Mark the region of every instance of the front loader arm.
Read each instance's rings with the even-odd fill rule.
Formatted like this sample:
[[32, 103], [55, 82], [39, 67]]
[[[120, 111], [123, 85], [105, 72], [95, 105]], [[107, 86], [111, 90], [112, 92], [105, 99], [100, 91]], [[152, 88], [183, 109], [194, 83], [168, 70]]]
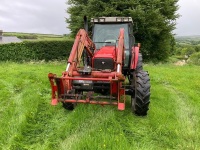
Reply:
[[[108, 59], [112, 59], [115, 66], [114, 70], [104, 69], [100, 70], [90, 69], [90, 72], [83, 72], [79, 66], [83, 52], [86, 51], [89, 57], [93, 59], [93, 54], [95, 50], [95, 45], [89, 37], [86, 31], [82, 29], [80, 29], [76, 36], [75, 41], [70, 54], [66, 71], [63, 72], [62, 77], [58, 77], [54, 74], [49, 73], [49, 79], [51, 84], [52, 90], [52, 105], [56, 105], [59, 101], [65, 104], [80, 103], [100, 104], [105, 105], [117, 105], [119, 110], [125, 110], [125, 89], [123, 86], [123, 82], [125, 81], [125, 77], [122, 73], [122, 69], [124, 58], [124, 29], [120, 29], [120, 32], [118, 40], [118, 47], [114, 47], [117, 54], [118, 55]], [[109, 96], [102, 95], [101, 98], [110, 100], [106, 101], [98, 100], [100, 96], [93, 95], [93, 93], [100, 90], [109, 92]], [[99, 58], [103, 59], [110, 55], [110, 52], [105, 52], [104, 56]], [[90, 68], [92, 66], [85, 66]], [[110, 47], [107, 47], [109, 51]], [[117, 64], [117, 70], [115, 69]]]
[[121, 74], [122, 68], [123, 59], [124, 55], [124, 29], [122, 28], [121, 27], [119, 36], [118, 41], [119, 39], [118, 45], [117, 60], [117, 73], [120, 74]]
[[93, 57], [93, 52], [95, 49], [95, 45], [89, 37], [87, 33], [84, 29], [80, 29], [76, 36], [75, 41], [73, 46], [68, 60], [68, 64], [66, 70], [67, 71], [72, 72], [74, 68], [75, 67], [80, 64], [81, 57], [84, 49], [85, 49], [87, 53], [88, 53], [90, 57]]
[[132, 47], [132, 56], [130, 69], [136, 69], [138, 61], [140, 48], [140, 43], [137, 44]]

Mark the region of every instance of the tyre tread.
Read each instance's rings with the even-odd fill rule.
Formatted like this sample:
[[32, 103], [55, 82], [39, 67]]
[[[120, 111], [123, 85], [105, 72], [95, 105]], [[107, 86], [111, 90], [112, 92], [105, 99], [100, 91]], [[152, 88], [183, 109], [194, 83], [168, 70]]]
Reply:
[[142, 70], [140, 70], [140, 71], [136, 73], [136, 80], [135, 84], [136, 82], [135, 97], [135, 108], [133, 110], [134, 113], [139, 116], [146, 116], [147, 114], [148, 109], [149, 111], [150, 95], [150, 86], [151, 88], [150, 83], [149, 74], [146, 72]]

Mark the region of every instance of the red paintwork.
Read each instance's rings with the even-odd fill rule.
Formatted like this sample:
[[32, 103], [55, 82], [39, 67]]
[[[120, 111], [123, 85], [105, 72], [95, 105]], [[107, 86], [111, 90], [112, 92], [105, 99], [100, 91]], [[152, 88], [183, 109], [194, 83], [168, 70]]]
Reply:
[[118, 86], [117, 82], [112, 82], [111, 85], [112, 89], [111, 87], [111, 93], [110, 91], [111, 95], [117, 95], [118, 91], [117, 88], [118, 90]]
[[111, 58], [115, 60], [116, 60], [116, 56], [117, 48], [114, 46], [105, 46], [103, 47], [98, 51], [95, 53], [93, 59], [96, 58]]
[[125, 103], [118, 103], [118, 110], [125, 110]]
[[[92, 61], [93, 63], [94, 61], [94, 59], [99, 58], [110, 58], [114, 60], [113, 62], [117, 61], [116, 60], [116, 56], [117, 48], [114, 46], [105, 46], [103, 47], [98, 51], [94, 54]], [[94, 63], [91, 65], [94, 66]]]
[[68, 59], [68, 63], [72, 64], [74, 59], [77, 52], [77, 49], [79, 49], [78, 51], [80, 51], [80, 49], [85, 49], [83, 48], [85, 47], [88, 53], [88, 55], [89, 53], [91, 57], [93, 56], [91, 50], [90, 52], [90, 48], [94, 48], [95, 50], [95, 46], [91, 39], [89, 37], [87, 33], [84, 29], [80, 29], [76, 36], [75, 41], [72, 48], [70, 55]]
[[115, 79], [116, 80], [112, 79], [114, 80], [107, 78], [90, 78], [76, 77], [64, 77], [61, 79], [72, 80], [84, 80], [97, 81], [112, 81], [110, 80], [115, 81], [119, 81]]
[[122, 64], [124, 57], [124, 29], [122, 28], [121, 27], [120, 32], [118, 40], [119, 39], [118, 45], [118, 49], [119, 49], [117, 53], [117, 64], [120, 64], [122, 68]]
[[51, 73], [49, 73], [48, 76], [51, 86], [52, 90], [52, 99], [55, 99], [56, 97], [56, 93], [55, 93], [57, 90], [57, 86], [53, 83], [55, 83], [54, 80], [55, 75]]
[[[120, 29], [120, 30], [118, 46], [115, 50], [115, 46], [107, 46], [103, 47], [98, 51], [96, 52], [96, 51], [94, 43], [92, 41], [87, 34], [86, 30], [81, 29], [76, 36], [76, 37], [71, 53], [69, 57], [68, 62], [70, 65], [68, 70], [64, 72], [63, 71], [62, 77], [58, 78], [55, 74], [49, 73], [49, 75], [48, 75], [52, 90], [52, 100], [51, 104], [54, 105], [61, 101], [75, 103], [88, 103], [92, 104], [111, 105], [118, 105], [118, 109], [120, 110], [124, 110], [125, 108], [125, 90], [122, 86], [122, 82], [126, 81], [121, 71], [124, 59], [124, 29]], [[109, 100], [108, 102], [96, 101], [92, 100], [90, 97], [91, 93], [89, 92], [88, 91], [88, 95], [85, 100], [81, 99], [67, 99], [61, 100], [62, 96], [62, 94], [69, 94], [69, 92], [72, 88], [72, 81], [74, 80], [83, 80], [98, 81], [102, 81], [109, 82], [111, 87], [110, 90], [110, 96], [114, 97], [116, 98], [115, 102]], [[110, 58], [114, 59], [115, 65], [119, 64], [120, 68], [119, 72], [113, 71], [92, 71], [90, 75], [85, 75], [81, 74], [77, 71], [78, 69], [77, 67], [83, 51], [85, 48], [86, 50], [89, 55], [89, 57], [94, 59], [97, 58]], [[93, 54], [91, 50], [92, 49], [97, 53]], [[57, 80], [57, 85], [56, 83]]]
[[[116, 72], [106, 72], [96, 71], [92, 71], [91, 75], [87, 76], [84, 77], [86, 77], [101, 78], [109, 78], [107, 77], [114, 78], [116, 76]], [[76, 71], [73, 71], [72, 76], [81, 76], [81, 74]]]
[[52, 98], [51, 105], [55, 105], [53, 106], [57, 105], [58, 101], [57, 99], [53, 99]]
[[131, 63], [130, 67], [132, 67], [129, 69], [136, 69], [137, 64], [138, 62], [139, 50], [139, 46], [135, 46], [137, 47], [132, 47], [132, 56]]
[[81, 100], [69, 99], [71, 100], [67, 99], [65, 100], [61, 100], [65, 102], [78, 103], [87, 103], [94, 104], [107, 105], [118, 105], [118, 103], [117, 102], [113, 102], [101, 101], [94, 101], [90, 100], [90, 101], [85, 100]]

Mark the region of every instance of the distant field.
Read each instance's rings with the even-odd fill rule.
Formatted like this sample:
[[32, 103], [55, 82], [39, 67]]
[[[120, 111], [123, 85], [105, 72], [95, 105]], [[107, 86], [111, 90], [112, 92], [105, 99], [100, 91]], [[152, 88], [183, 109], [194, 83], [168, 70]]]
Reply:
[[164, 64], [157, 65], [149, 64], [144, 67], [149, 71], [151, 80], [151, 101], [149, 113], [147, 117], [138, 117], [132, 114], [130, 110], [130, 100], [127, 96], [127, 103], [125, 111], [118, 111], [116, 107], [112, 106], [107, 106], [103, 107], [98, 105], [78, 105], [73, 112], [65, 110], [59, 105], [54, 107], [50, 105], [50, 97], [51, 93], [50, 86], [47, 76], [49, 72], [57, 73], [59, 76], [66, 66], [65, 62], [61, 63], [56, 62], [52, 63], [25, 63], [27, 64], [6, 63], [0, 62], [0, 72], [1, 76], [0, 83], [0, 144], [0, 149], [14, 149], [53, 150], [57, 149], [62, 150], [78, 150], [82, 149], [91, 150], [103, 149], [124, 150], [131, 150], [136, 149], [140, 150], [174, 149], [178, 149], [182, 150], [189, 149], [200, 149], [200, 81], [200, 66], [175, 66], [172, 64]]
[[200, 45], [200, 35], [195, 35], [197, 36], [175, 36], [175, 39], [177, 43], [184, 45]]
[[26, 33], [10, 32], [4, 32], [3, 35], [6, 36], [15, 36], [21, 39], [26, 40], [62, 40], [71, 38], [68, 36], [70, 35], [61, 35], [47, 34], [31, 33]]
[[175, 36], [175, 39], [179, 40], [183, 40], [194, 41], [192, 40], [196, 41], [200, 41], [200, 35], [196, 35], [192, 36]]

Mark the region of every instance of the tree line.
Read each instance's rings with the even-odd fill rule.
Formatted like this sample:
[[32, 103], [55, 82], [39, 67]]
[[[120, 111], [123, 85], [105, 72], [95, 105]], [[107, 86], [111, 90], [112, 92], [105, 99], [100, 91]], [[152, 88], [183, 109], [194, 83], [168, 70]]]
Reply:
[[[145, 61], [146, 60], [150, 60], [161, 61], [166, 59], [173, 53], [175, 45], [175, 41], [174, 36], [172, 32], [175, 28], [176, 20], [179, 16], [177, 13], [178, 7], [178, 3], [177, 5], [178, 0], [70, 0], [66, 3], [70, 6], [67, 11], [71, 15], [66, 21], [69, 25], [71, 32], [72, 36], [76, 35], [76, 34], [80, 28], [83, 28], [83, 18], [85, 15], [89, 18], [92, 18], [105, 16], [109, 17], [110, 16], [121, 16], [132, 17], [138, 28], [135, 34], [136, 41], [142, 44], [141, 49]], [[90, 28], [91, 30], [91, 26], [89, 23]], [[135, 29], [132, 30], [135, 32]]]

